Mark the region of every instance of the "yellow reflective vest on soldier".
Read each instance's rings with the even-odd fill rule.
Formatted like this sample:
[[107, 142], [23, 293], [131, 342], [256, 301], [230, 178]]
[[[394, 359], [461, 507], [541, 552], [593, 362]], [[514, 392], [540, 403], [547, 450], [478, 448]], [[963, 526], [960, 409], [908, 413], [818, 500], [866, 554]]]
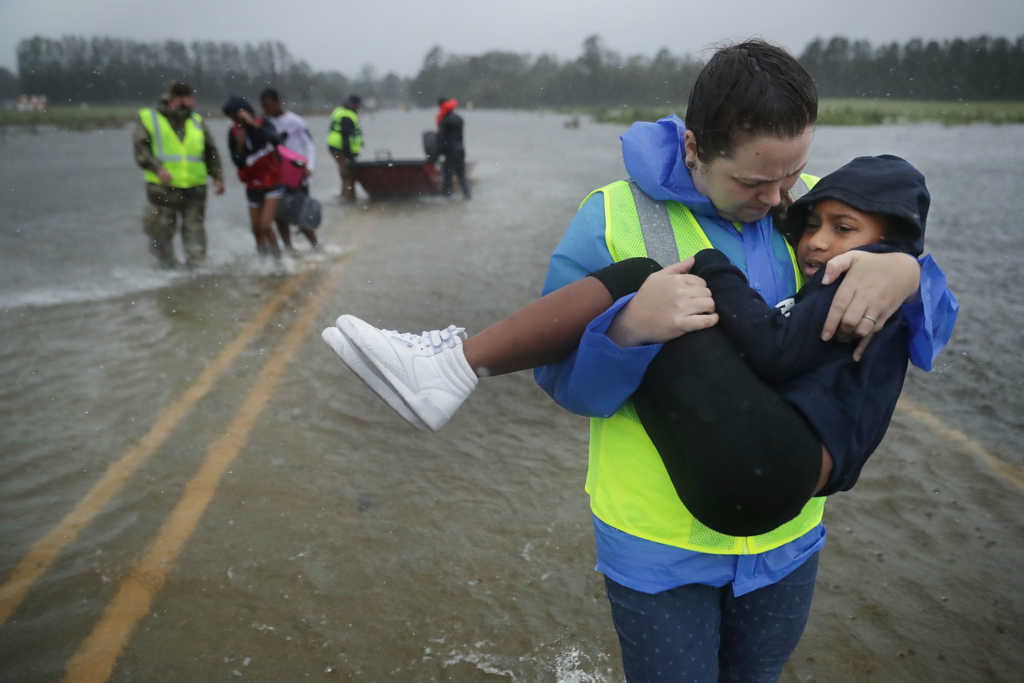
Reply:
[[[153, 156], [171, 176], [170, 187], [181, 188], [188, 188], [206, 185], [207, 169], [204, 155], [205, 149], [205, 135], [203, 131], [202, 120], [198, 114], [192, 113], [185, 122], [184, 137], [179, 139], [166, 117], [155, 109], [143, 108], [139, 112], [141, 122], [150, 136]], [[150, 170], [145, 170], [144, 176], [147, 183], [161, 184], [158, 174]]]

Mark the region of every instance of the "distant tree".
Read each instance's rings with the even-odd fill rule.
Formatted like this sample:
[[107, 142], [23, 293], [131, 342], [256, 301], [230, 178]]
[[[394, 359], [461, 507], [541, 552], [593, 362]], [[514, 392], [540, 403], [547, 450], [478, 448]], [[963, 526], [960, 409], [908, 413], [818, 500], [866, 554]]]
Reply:
[[17, 77], [9, 70], [0, 66], [0, 101], [10, 100], [16, 98], [20, 89], [19, 83]]
[[416, 103], [422, 106], [428, 106], [434, 103], [444, 85], [442, 81], [442, 73], [444, 53], [440, 46], [434, 45], [425, 56], [421, 68], [410, 84], [410, 95]]

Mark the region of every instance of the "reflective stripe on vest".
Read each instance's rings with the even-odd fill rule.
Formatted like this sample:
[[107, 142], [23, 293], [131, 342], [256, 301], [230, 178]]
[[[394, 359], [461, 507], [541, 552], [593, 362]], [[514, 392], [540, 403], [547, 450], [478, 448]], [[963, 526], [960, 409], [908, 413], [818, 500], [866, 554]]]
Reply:
[[[696, 520], [680, 501], [660, 457], [643, 428], [630, 399], [610, 418], [595, 418], [590, 420], [590, 445], [586, 490], [590, 496], [592, 512], [605, 523], [636, 537], [685, 549], [714, 554], [751, 554], [764, 552], [798, 538], [816, 526], [822, 518], [825, 497], [812, 498], [796, 518], [765, 534], [752, 537], [735, 537], [716, 532]], [[594, 190], [603, 194], [606, 221], [605, 232], [606, 244], [615, 262], [638, 256], [650, 256], [664, 264], [681, 260], [712, 244], [691, 211], [683, 203], [653, 201], [625, 180]], [[651, 248], [663, 252], [661, 258], [654, 257]], [[812, 185], [815, 179], [808, 175], [807, 182]]]
[[[191, 114], [185, 122], [184, 139], [179, 139], [166, 117], [154, 109], [144, 108], [139, 111], [141, 121], [150, 135], [153, 155], [170, 174], [172, 179], [170, 185], [177, 188], [188, 188], [206, 185], [207, 172], [205, 161], [205, 135], [202, 128], [202, 118], [197, 114]], [[162, 184], [156, 172], [145, 170], [144, 176], [147, 183]]]
[[820, 178], [806, 173], [801, 173], [796, 183], [788, 191], [789, 197], [794, 202], [805, 194], [817, 183]]
[[349, 138], [349, 146], [350, 152], [354, 155], [359, 153], [362, 146], [361, 131], [359, 127], [358, 115], [353, 111], [345, 107], [338, 107], [331, 113], [331, 120], [328, 138], [328, 146], [339, 150], [343, 149], [343, 137], [341, 131], [341, 123], [343, 118], [348, 118], [352, 120], [355, 129], [353, 133]]
[[[791, 201], [795, 201], [808, 192], [820, 179], [820, 177], [805, 173], [801, 173], [796, 183], [788, 191]], [[803, 274], [796, 259], [795, 250], [788, 240], [784, 240], [793, 265], [795, 281], [798, 289], [803, 286]]]

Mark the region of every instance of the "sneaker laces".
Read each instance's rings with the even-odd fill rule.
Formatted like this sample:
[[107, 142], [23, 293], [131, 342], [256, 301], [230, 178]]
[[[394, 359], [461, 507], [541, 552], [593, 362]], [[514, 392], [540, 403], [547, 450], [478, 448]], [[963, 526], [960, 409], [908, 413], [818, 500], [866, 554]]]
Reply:
[[435, 354], [439, 353], [446, 348], [454, 348], [460, 344], [459, 340], [469, 339], [465, 329], [451, 324], [447, 328], [440, 330], [423, 331], [418, 335], [411, 333], [404, 333], [393, 330], [382, 330], [386, 333], [402, 341], [410, 348], [418, 346], [424, 350], [428, 350]]

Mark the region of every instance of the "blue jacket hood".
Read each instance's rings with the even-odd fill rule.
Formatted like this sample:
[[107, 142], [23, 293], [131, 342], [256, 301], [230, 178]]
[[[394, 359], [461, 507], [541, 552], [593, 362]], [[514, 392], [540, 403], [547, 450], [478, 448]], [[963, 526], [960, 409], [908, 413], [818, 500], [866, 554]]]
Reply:
[[654, 122], [635, 122], [621, 137], [623, 159], [627, 172], [645, 194], [656, 200], [674, 200], [685, 204], [695, 213], [720, 218], [710, 199], [698, 192], [685, 165], [683, 151], [685, 124], [674, 114]]

